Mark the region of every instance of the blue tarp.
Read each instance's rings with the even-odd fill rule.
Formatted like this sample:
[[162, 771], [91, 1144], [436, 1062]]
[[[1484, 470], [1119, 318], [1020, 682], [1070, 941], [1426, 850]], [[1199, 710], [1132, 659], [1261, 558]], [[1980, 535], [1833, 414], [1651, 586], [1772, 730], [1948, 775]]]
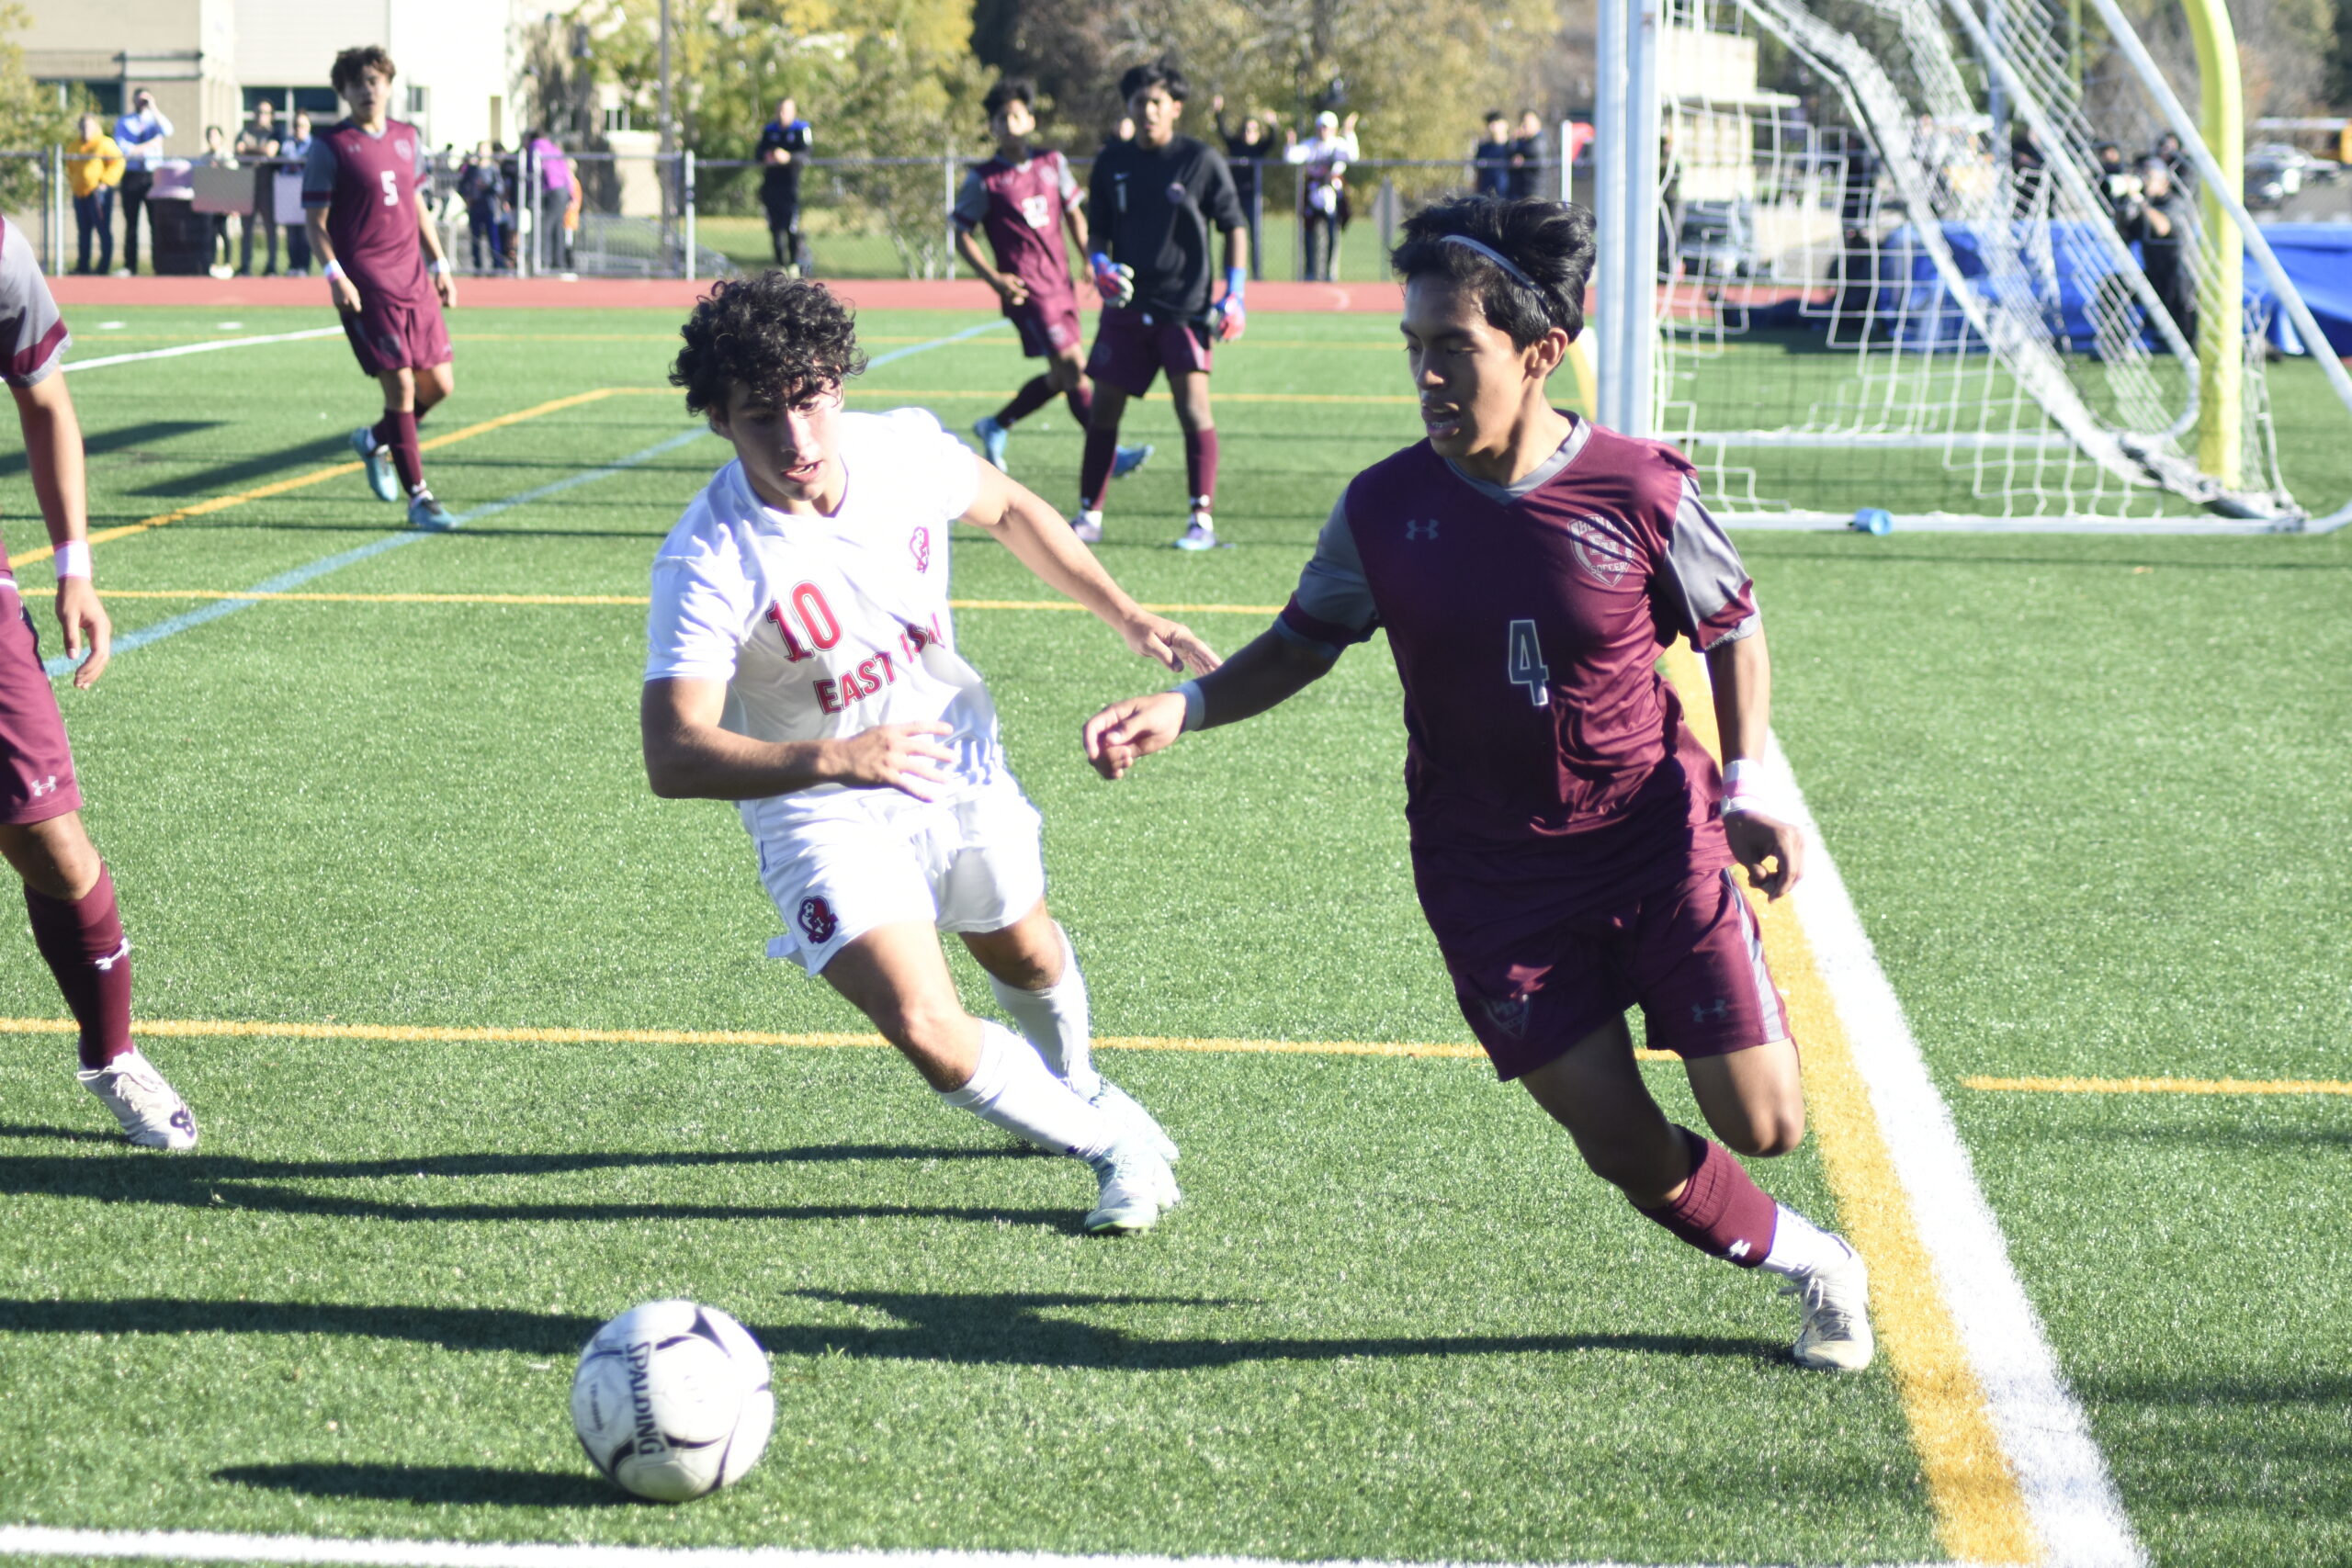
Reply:
[[[2337, 355], [2352, 355], [2352, 224], [2305, 223], [2267, 225], [2262, 231]], [[1963, 317], [1941, 284], [1929, 255], [1907, 224], [1891, 234], [1880, 253], [1877, 310], [1902, 321], [1900, 342], [1912, 348], [1952, 347], [1968, 336]], [[2056, 312], [2074, 351], [2092, 353], [2097, 339], [2085, 307], [2090, 286], [2111, 271], [2084, 223], [2047, 224], [2056, 276], [2054, 295], [2022, 277], [2018, 284], [2041, 295], [2043, 310]], [[1989, 295], [2001, 281], [1989, 276], [1977, 225], [1945, 223], [1942, 233], [1962, 275]], [[2302, 349], [2252, 257], [2245, 264], [2245, 299], [2263, 312], [2272, 342], [2291, 354]], [[2020, 248], [2043, 243], [2032, 225], [2022, 221], [2008, 225], [2011, 241]]]

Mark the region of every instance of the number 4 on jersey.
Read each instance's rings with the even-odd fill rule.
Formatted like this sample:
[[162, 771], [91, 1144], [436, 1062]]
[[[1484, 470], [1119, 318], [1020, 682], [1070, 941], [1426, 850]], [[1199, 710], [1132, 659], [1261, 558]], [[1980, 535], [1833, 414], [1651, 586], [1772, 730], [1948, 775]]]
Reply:
[[1543, 660], [1536, 623], [1531, 619], [1517, 619], [1509, 624], [1507, 677], [1511, 683], [1526, 686], [1532, 706], [1542, 707], [1549, 705], [1548, 668]]

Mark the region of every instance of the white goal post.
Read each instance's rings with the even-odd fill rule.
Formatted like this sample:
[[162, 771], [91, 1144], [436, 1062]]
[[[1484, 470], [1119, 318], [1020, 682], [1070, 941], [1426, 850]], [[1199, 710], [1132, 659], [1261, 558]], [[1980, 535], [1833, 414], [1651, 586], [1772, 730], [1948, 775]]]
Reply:
[[[1595, 146], [1599, 256], [1591, 339], [1601, 423], [1681, 446], [1728, 520], [1747, 525], [1822, 526], [1874, 506], [1913, 527], [2123, 531], [2322, 531], [2352, 523], [2352, 496], [2298, 492], [2296, 452], [2282, 461], [2271, 380], [2291, 375], [2300, 439], [2352, 444], [2352, 381], [2245, 209], [2230, 174], [2150, 57], [2114, 0], [2090, 0], [2106, 33], [2098, 80], [2078, 70], [2084, 41], [2063, 0], [1600, 0]], [[2177, 134], [2184, 156], [2170, 169], [2103, 170], [2094, 122], [2152, 145], [2157, 129]], [[1817, 86], [1810, 101], [1758, 85], [1767, 58]], [[2208, 6], [2235, 73], [2222, 0], [2188, 0]], [[2239, 245], [2254, 258], [2260, 288], [2241, 289]]]

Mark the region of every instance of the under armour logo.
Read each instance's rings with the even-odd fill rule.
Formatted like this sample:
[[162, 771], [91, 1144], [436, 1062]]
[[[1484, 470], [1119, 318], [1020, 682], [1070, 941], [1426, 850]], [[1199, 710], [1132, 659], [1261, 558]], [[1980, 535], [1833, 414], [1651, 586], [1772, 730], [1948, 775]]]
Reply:
[[1719, 998], [1707, 1004], [1694, 1004], [1691, 1010], [1694, 1023], [1721, 1023], [1728, 1019], [1730, 1004], [1727, 998]]
[[1419, 521], [1408, 519], [1405, 525], [1405, 537], [1409, 541], [1433, 541], [1438, 538], [1440, 520], [1432, 519]]
[[29, 794], [35, 797], [54, 794], [58, 786], [58, 779], [54, 774], [45, 779], [32, 783], [29, 787]]
[[1752, 1246], [1748, 1241], [1742, 1239], [1732, 1242], [1726, 1248], [1726, 1258], [1736, 1260], [1747, 1258], [1752, 1250]]
[[1515, 1039], [1525, 1038], [1532, 1005], [1531, 998], [1520, 997], [1510, 998], [1490, 998], [1483, 1000], [1483, 1009], [1491, 1023], [1500, 1032]]
[[127, 958], [130, 950], [130, 944], [127, 937], [110, 955], [91, 960], [96, 967], [102, 971], [110, 971], [119, 963]]

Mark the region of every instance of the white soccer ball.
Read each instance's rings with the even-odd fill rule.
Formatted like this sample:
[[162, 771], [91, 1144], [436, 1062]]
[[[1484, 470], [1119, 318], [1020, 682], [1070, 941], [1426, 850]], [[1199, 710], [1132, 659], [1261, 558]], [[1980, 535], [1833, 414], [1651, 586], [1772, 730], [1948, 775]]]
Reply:
[[605, 1325], [584, 1347], [571, 1394], [575, 1431], [591, 1462], [606, 1477], [636, 1495], [664, 1503], [692, 1500], [741, 1479], [759, 1459], [772, 1433], [775, 1407], [767, 1359], [756, 1340], [738, 1321], [722, 1311], [688, 1301], [668, 1300], [640, 1303]]

